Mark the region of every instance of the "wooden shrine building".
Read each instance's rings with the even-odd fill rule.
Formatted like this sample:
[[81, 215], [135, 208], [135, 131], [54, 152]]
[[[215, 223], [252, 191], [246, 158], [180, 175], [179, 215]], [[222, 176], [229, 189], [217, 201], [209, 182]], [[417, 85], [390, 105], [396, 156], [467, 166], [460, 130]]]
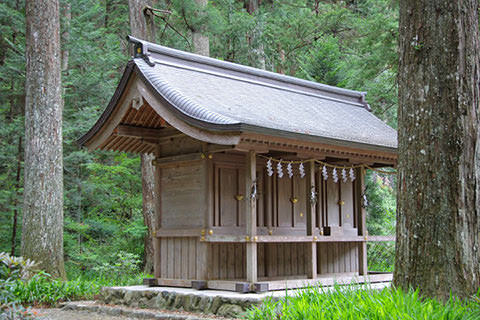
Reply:
[[99, 149], [154, 155], [156, 194], [156, 229], [154, 233], [154, 284], [160, 285], [242, 291], [262, 291], [298, 287], [339, 276], [360, 277], [367, 274], [366, 244], [367, 240], [365, 209], [363, 205], [364, 171], [366, 167], [390, 167], [396, 165], [397, 133], [371, 113], [363, 93], [325, 85], [171, 49], [129, 37], [135, 48], [135, 58], [129, 61], [114, 95], [106, 109], [92, 128], [78, 142], [91, 150]]

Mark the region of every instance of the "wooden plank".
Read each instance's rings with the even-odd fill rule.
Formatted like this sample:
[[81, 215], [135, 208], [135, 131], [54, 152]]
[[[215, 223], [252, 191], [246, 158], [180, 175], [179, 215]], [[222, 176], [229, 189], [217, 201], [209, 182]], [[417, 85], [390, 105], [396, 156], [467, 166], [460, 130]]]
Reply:
[[[357, 180], [356, 178], [357, 184], [356, 191], [357, 189], [356, 197], [358, 212], [358, 227], [359, 235], [366, 237], [367, 236], [366, 215], [366, 211], [362, 204], [362, 194], [365, 189], [365, 168], [361, 168], [356, 171]], [[367, 246], [366, 242], [363, 242], [358, 245], [358, 259], [359, 275], [368, 275]]]
[[[245, 210], [246, 230], [247, 235], [252, 239], [256, 236], [256, 199], [252, 199], [250, 196], [253, 183], [256, 182], [256, 153], [253, 151], [249, 151], [246, 158], [245, 173], [245, 194], [248, 200], [248, 203]], [[254, 242], [248, 242], [246, 245], [246, 274], [247, 282], [253, 283], [257, 281], [257, 244]]]
[[157, 278], [158, 286], [178, 287], [183, 287], [190, 288], [191, 286], [191, 279], [177, 279], [163, 278], [159, 278], [158, 280]]
[[236, 261], [235, 245], [231, 243], [227, 244], [227, 253], [228, 257], [227, 266], [227, 278], [230, 279], [235, 279], [235, 259]]
[[188, 240], [188, 279], [196, 279], [196, 274], [197, 258], [196, 245], [198, 240], [194, 238], [187, 238]]
[[[237, 194], [241, 194], [244, 195], [244, 200], [240, 201], [237, 201], [237, 209], [236, 213], [237, 221], [237, 226], [240, 227], [244, 227], [246, 222], [245, 218], [245, 214], [246, 214], [245, 208], [248, 204], [247, 198], [249, 194], [244, 192], [246, 191], [245, 182], [245, 175], [246, 173], [244, 168], [238, 168], [236, 169], [237, 173]], [[256, 223], [256, 219], [255, 217], [255, 221]]]
[[172, 240], [174, 243], [174, 277], [172, 278], [178, 279], [182, 279], [181, 269], [182, 263], [182, 253], [181, 249], [182, 239], [180, 238], [173, 238]]
[[174, 238], [165, 238], [166, 242], [167, 240], [168, 252], [168, 257], [167, 274], [167, 278], [174, 278], [174, 274], [175, 274], [174, 270], [175, 266], [174, 264], [175, 260]]
[[214, 224], [214, 189], [213, 184], [214, 174], [213, 161], [208, 156], [204, 164], [204, 169], [205, 187], [203, 191], [205, 198], [205, 203], [204, 210], [205, 208], [204, 219], [204, 229], [206, 230], [211, 228]]
[[[306, 221], [307, 235], [313, 235], [315, 231], [316, 225], [316, 205], [314, 201], [313, 203], [311, 197], [312, 189], [314, 193], [316, 189], [315, 182], [315, 163], [313, 160], [308, 163], [306, 170], [306, 177], [305, 175], [306, 183], [305, 197], [306, 207]], [[318, 194], [317, 196], [317, 203], [318, 201]]]
[[244, 245], [242, 244], [234, 244], [235, 248], [234, 253], [236, 258], [235, 261], [235, 279], [242, 279], [244, 276], [243, 268], [244, 262], [244, 258], [243, 260], [244, 252], [243, 254], [244, 248], [243, 250]]
[[290, 275], [292, 274], [291, 270], [292, 258], [291, 260], [292, 247], [291, 243], [285, 243], [284, 246], [285, 250], [284, 251], [284, 256], [285, 258], [284, 263], [285, 269], [284, 271], [286, 275]]
[[[339, 201], [339, 191], [338, 184], [335, 183], [330, 176], [326, 183], [326, 190], [327, 208], [327, 212], [328, 226], [340, 226], [340, 213], [338, 201]], [[328, 173], [331, 175], [331, 172]]]
[[182, 262], [181, 260], [182, 266], [182, 276], [180, 276], [184, 279], [192, 279], [190, 278], [189, 277], [189, 267], [190, 263], [189, 254], [189, 238], [182, 238], [182, 243], [181, 241], [182, 249]]
[[306, 247], [305, 262], [307, 277], [310, 279], [315, 279], [317, 276], [318, 271], [317, 268], [317, 244], [315, 243], [308, 243], [310, 244], [305, 244]]
[[227, 258], [228, 260], [227, 253], [227, 244], [219, 244], [219, 252], [220, 250], [219, 257], [219, 273], [220, 271], [219, 279], [228, 279], [227, 266]]
[[212, 277], [209, 277], [209, 279], [220, 279], [220, 272], [219, 267], [220, 263], [219, 259], [220, 251], [220, 245], [218, 244], [213, 244], [211, 245], [212, 255]]
[[[161, 228], [162, 214], [161, 196], [160, 195], [162, 191], [161, 188], [161, 175], [162, 171], [161, 168], [154, 168], [154, 183], [155, 203], [155, 218], [153, 222], [154, 228], [153, 236], [154, 266], [154, 274], [157, 279], [165, 272], [162, 271], [165, 266], [162, 260], [166, 260], [166, 257], [162, 257], [163, 253], [167, 254], [166, 253], [166, 248], [163, 248], [159, 238], [156, 237], [156, 231]], [[160, 155], [161, 149], [159, 146], [156, 151], [156, 156]]]
[[342, 225], [347, 228], [354, 228], [354, 214], [355, 216], [354, 207], [353, 184], [354, 183], [348, 180], [346, 183], [340, 181], [341, 191], [341, 200], [345, 203], [341, 206], [342, 208]]
[[285, 244], [283, 243], [279, 243], [277, 246], [277, 275], [280, 276], [285, 276]]
[[207, 288], [209, 289], [218, 290], [235, 291], [236, 287], [236, 281], [235, 281], [215, 280], [209, 280], [207, 283]]
[[220, 216], [220, 188], [220, 181], [219, 183], [220, 168], [216, 165], [214, 165], [214, 218], [213, 225], [216, 226], [220, 226], [219, 216]]
[[117, 136], [128, 137], [136, 138], [153, 139], [157, 139], [162, 137], [164, 131], [161, 129], [146, 128], [137, 126], [125, 125], [118, 125], [116, 129], [115, 128]]
[[200, 237], [201, 235], [201, 228], [161, 228], [156, 230], [156, 237]]
[[237, 217], [238, 213], [237, 207], [239, 201], [235, 198], [237, 194], [237, 170], [229, 168], [220, 168], [219, 173], [219, 182], [220, 186], [219, 193], [219, 204], [220, 208], [219, 215], [220, 226], [236, 226], [238, 221]]
[[185, 154], [172, 156], [157, 158], [153, 161], [153, 165], [155, 166], [162, 167], [169, 165], [175, 164], [176, 165], [188, 163], [193, 162], [203, 161], [202, 154], [203, 153], [192, 153], [188, 154]]

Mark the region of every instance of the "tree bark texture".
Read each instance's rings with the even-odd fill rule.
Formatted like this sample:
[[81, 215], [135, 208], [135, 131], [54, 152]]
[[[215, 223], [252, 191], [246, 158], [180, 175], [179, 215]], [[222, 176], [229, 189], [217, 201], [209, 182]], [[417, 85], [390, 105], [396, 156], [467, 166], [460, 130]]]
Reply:
[[245, 5], [248, 13], [256, 18], [257, 22], [254, 29], [251, 33], [247, 34], [248, 43], [250, 48], [249, 52], [250, 58], [250, 62], [252, 66], [265, 70], [266, 68], [265, 55], [263, 43], [261, 42], [262, 32], [263, 34], [262, 26], [258, 22], [258, 16], [259, 0], [245, 0]]
[[[144, 271], [147, 273], [153, 273], [153, 259], [154, 255], [153, 242], [153, 234], [155, 223], [155, 197], [161, 195], [155, 195], [155, 167], [151, 164], [155, 156], [147, 154], [141, 154], [141, 161], [142, 185], [142, 198], [143, 202], [142, 211], [145, 225], [147, 226], [148, 232], [144, 240]], [[154, 34], [153, 17], [145, 15], [145, 7], [153, 5], [152, 1], [146, 0], [129, 0], [129, 11], [131, 32], [133, 36], [150, 41], [154, 41]]]
[[399, 101], [398, 122], [399, 146], [396, 263], [393, 282], [397, 286], [418, 288], [424, 295], [437, 297], [444, 300], [452, 293], [461, 297], [473, 295], [480, 286], [480, 152], [479, 61], [478, 0], [405, 0], [400, 2], [400, 22]]
[[[201, 55], [205, 56], [209, 56], [210, 52], [209, 47], [209, 39], [205, 32], [206, 29], [205, 26], [200, 26], [202, 27], [198, 28], [192, 32], [192, 37], [194, 52]], [[208, 0], [195, 0], [195, 2], [200, 8], [204, 8], [208, 5]]]
[[61, 36], [61, 41], [63, 47], [61, 53], [62, 61], [62, 65], [61, 67], [63, 72], [67, 72], [68, 70], [69, 54], [68, 43], [70, 39], [70, 35], [71, 13], [71, 4], [65, 1], [62, 5], [63, 29]]
[[26, 97], [25, 120], [25, 158], [24, 181], [24, 199], [22, 241], [22, 255], [37, 262], [40, 267], [54, 277], [65, 278], [63, 254], [63, 168], [62, 145], [62, 115], [63, 103], [61, 95], [61, 59], [60, 36], [59, 5], [58, 0], [28, 0], [26, 4]]

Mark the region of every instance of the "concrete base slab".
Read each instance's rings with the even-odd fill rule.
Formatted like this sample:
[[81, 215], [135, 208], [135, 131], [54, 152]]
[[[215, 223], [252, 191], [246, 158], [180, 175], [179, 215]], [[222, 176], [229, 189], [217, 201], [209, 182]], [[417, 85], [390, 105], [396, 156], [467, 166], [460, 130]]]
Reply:
[[[143, 286], [113, 287], [108, 287], [102, 288], [99, 300], [102, 303], [108, 304], [123, 305], [136, 308], [165, 309], [170, 310], [182, 310], [186, 311], [232, 318], [241, 316], [248, 309], [254, 306], [259, 306], [263, 300], [267, 298], [277, 300], [284, 298], [286, 295], [291, 296], [300, 289], [281, 290], [258, 293], [242, 293], [230, 291], [216, 290], [197, 290], [190, 288], [168, 287], [151, 287]], [[390, 281], [358, 285], [359, 288], [381, 289], [390, 286]], [[323, 290], [335, 290], [336, 288], [332, 286], [322, 286]]]

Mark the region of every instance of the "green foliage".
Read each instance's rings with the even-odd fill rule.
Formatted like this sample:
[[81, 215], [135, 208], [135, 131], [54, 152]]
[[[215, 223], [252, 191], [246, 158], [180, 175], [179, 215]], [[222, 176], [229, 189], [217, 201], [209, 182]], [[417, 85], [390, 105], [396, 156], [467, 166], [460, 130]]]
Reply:
[[478, 319], [480, 315], [480, 305], [473, 301], [464, 302], [453, 298], [444, 304], [433, 299], [427, 299], [421, 298], [418, 291], [404, 292], [400, 290], [387, 288], [380, 291], [366, 287], [358, 286], [342, 287], [336, 286], [333, 291], [317, 287], [313, 287], [298, 291], [293, 295], [277, 302], [273, 300], [266, 300], [259, 308], [255, 308], [248, 313], [247, 320], [278, 319], [292, 320], [297, 319], [308, 320], [345, 319], [366, 320], [377, 319], [402, 320], [406, 319], [417, 320], [457, 320]]

